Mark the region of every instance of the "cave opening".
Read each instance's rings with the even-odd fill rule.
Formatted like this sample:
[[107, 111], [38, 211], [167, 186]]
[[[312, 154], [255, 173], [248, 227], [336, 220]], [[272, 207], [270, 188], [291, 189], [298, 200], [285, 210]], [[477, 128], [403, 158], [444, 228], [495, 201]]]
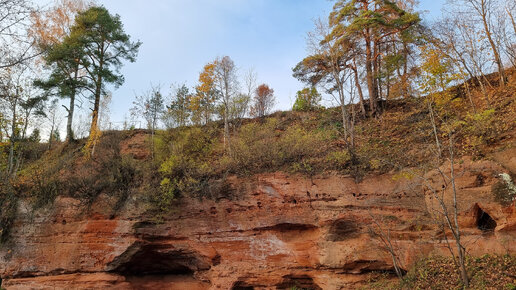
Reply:
[[477, 228], [483, 232], [484, 233], [493, 233], [497, 225], [496, 221], [487, 213], [484, 211], [479, 207], [477, 207], [476, 222]]
[[209, 265], [206, 265], [192, 252], [181, 250], [160, 249], [154, 245], [144, 245], [134, 252], [130, 256], [115, 267], [112, 271], [125, 276], [137, 276], [160, 275], [185, 275], [192, 276], [197, 270], [209, 268]]
[[254, 287], [249, 285], [243, 281], [238, 281], [232, 286], [231, 290], [254, 290]]
[[303, 289], [318, 290], [322, 290], [322, 288], [317, 285], [310, 276], [306, 275], [285, 275], [287, 276], [283, 276], [283, 280], [280, 284], [276, 285], [278, 290], [279, 289]]

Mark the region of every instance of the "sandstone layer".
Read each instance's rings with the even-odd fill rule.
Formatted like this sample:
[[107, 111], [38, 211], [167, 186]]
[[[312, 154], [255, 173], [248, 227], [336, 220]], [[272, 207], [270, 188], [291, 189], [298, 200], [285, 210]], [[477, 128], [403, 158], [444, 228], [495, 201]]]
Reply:
[[[119, 213], [110, 212], [110, 198], [106, 195], [99, 198], [93, 205], [87, 206], [74, 199], [59, 196], [52, 206], [33, 212], [28, 204], [22, 202], [9, 242], [0, 247], [0, 277], [4, 288], [9, 289], [287, 289], [293, 286], [309, 289], [348, 289], [358, 287], [367, 281], [370, 274], [379, 271], [393, 272], [393, 262], [378, 234], [389, 236], [404, 269], [408, 269], [419, 258], [431, 254], [449, 255], [445, 236], [453, 243], [449, 231], [443, 232], [436, 223], [439, 219], [433, 189], [444, 195], [446, 203], [450, 203], [451, 186], [447, 185], [438, 170], [419, 177], [417, 173], [372, 175], [357, 183], [352, 177], [333, 174], [311, 177], [278, 173], [263, 174], [244, 178], [230, 177], [230, 186], [214, 200], [180, 199], [170, 214], [158, 222], [145, 214], [147, 208], [138, 196], [131, 197]], [[500, 158], [501, 162], [461, 160], [455, 167], [456, 182], [463, 238], [469, 255], [516, 253], [516, 210], [514, 205], [503, 206], [494, 200], [492, 185], [499, 181], [498, 174], [511, 171], [512, 158]], [[449, 176], [449, 166], [444, 164], [441, 171]]]

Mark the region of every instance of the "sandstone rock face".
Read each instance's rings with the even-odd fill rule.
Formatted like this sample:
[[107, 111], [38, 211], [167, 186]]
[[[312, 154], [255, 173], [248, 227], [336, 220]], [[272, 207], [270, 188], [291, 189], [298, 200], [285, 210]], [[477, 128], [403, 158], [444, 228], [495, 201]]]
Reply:
[[[444, 234], [435, 223], [435, 201], [431, 187], [441, 191], [445, 182], [437, 170], [422, 177], [389, 174], [367, 177], [358, 184], [350, 177], [329, 174], [312, 178], [282, 173], [264, 174], [246, 178], [230, 178], [231, 192], [215, 201], [183, 198], [162, 223], [155, 223], [143, 214], [147, 208], [135, 198], [129, 200], [123, 210], [115, 216], [106, 209], [109, 198], [101, 198], [89, 208], [70, 198], [58, 198], [52, 207], [34, 212], [22, 202], [10, 241], [0, 247], [0, 275], [4, 289], [286, 289], [293, 286], [309, 289], [349, 289], [361, 286], [373, 271], [393, 271], [392, 260], [377, 234], [382, 232], [390, 238], [403, 268], [407, 269], [419, 258], [432, 253], [448, 255]], [[495, 162], [466, 160], [455, 166], [456, 183], [463, 236], [469, 255], [481, 255], [487, 253], [516, 253], [516, 210], [514, 205], [503, 207], [494, 200], [491, 185], [497, 182], [497, 174], [508, 171]], [[451, 189], [448, 185], [443, 192], [446, 202], [450, 203]], [[444, 165], [441, 171], [449, 175], [449, 168]]]

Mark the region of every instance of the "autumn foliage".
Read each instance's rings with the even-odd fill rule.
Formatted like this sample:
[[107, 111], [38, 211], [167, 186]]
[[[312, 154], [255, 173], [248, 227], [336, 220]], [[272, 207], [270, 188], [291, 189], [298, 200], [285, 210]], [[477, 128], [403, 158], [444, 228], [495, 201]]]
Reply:
[[269, 114], [274, 105], [275, 99], [274, 90], [266, 84], [262, 84], [255, 90], [255, 94], [253, 100], [253, 104], [251, 108], [250, 113], [252, 116], [261, 118]]
[[210, 62], [205, 65], [202, 71], [199, 75], [199, 83], [195, 88], [196, 94], [192, 95], [190, 99], [190, 103], [189, 108], [192, 113], [192, 119], [193, 123], [198, 124], [205, 124], [211, 120], [211, 117], [217, 96], [215, 88], [215, 78], [214, 71], [215, 73], [216, 62]]

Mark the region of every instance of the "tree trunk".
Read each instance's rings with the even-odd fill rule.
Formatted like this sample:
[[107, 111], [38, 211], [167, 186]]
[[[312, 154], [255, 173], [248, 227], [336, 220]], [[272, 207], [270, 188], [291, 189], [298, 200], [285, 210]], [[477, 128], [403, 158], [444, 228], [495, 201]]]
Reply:
[[375, 116], [377, 113], [377, 97], [376, 88], [374, 80], [374, 76], [372, 64], [372, 59], [371, 42], [369, 34], [369, 31], [368, 31], [365, 38], [366, 46], [366, 76], [368, 88], [369, 95], [370, 111], [370, 116]]
[[54, 123], [52, 123], [51, 130], [50, 129], [50, 134], [48, 144], [48, 150], [50, 150], [51, 149], [52, 141], [54, 133]]
[[[66, 141], [69, 142], [74, 140], [72, 125], [73, 127], [73, 121], [74, 107], [76, 91], [75, 84], [74, 87], [70, 96], [70, 100], [69, 107], [67, 110], [68, 111], [66, 132], [67, 130]], [[74, 74], [74, 81], [76, 81], [78, 77], [78, 65], [75, 69]]]
[[229, 127], [228, 112], [228, 106], [225, 106], [224, 123], [224, 145], [229, 153], [230, 154], [231, 154], [230, 137]]
[[381, 59], [380, 54], [381, 48], [377, 41], [374, 41], [373, 44], [373, 56], [374, 54], [373, 63], [374, 78], [377, 94], [378, 100], [382, 100], [383, 98], [382, 82], [380, 78], [379, 79], [380, 73], [380, 67]]
[[102, 90], [102, 77], [101, 73], [103, 65], [103, 61], [101, 59], [99, 67], [99, 73], [97, 77], [96, 87], [94, 99], [94, 105], [92, 113], [92, 122], [90, 128], [89, 144], [91, 147], [90, 157], [94, 155], [96, 145], [100, 136], [100, 130], [98, 126], [99, 113], [100, 105], [100, 101]]
[[408, 75], [407, 77], [408, 71], [408, 62], [409, 50], [408, 46], [406, 42], [403, 42], [403, 56], [404, 60], [403, 69], [403, 74], [401, 79], [402, 85], [402, 95], [404, 96], [408, 95], [409, 91], [408, 90], [409, 83], [408, 85]]
[[[358, 71], [356, 67], [356, 65], [354, 62], [353, 72], [355, 81], [355, 85], [357, 89], [359, 95], [360, 103], [360, 107], [363, 118], [364, 117], [366, 116], [366, 112], [364, 103], [364, 99], [362, 89], [359, 80]], [[352, 61], [355, 62], [355, 60]]]
[[73, 124], [73, 120], [75, 96], [70, 96], [70, 102], [68, 110], [67, 123], [66, 130], [67, 132], [66, 141], [69, 142], [74, 140], [73, 130], [72, 128]]
[[457, 246], [461, 278], [464, 284], [465, 288], [469, 288], [469, 278], [467, 274], [465, 262], [465, 249], [462, 245], [461, 240], [460, 230], [458, 220], [458, 215], [457, 194], [455, 182], [454, 162], [453, 133], [449, 133], [449, 138], [450, 163], [451, 182], [453, 193], [453, 203], [455, 231], [456, 246]]
[[12, 110], [13, 114], [11, 124], [11, 131], [9, 152], [8, 163], [7, 174], [6, 178], [9, 179], [11, 176], [13, 172], [14, 164], [14, 149], [16, 141], [17, 141], [16, 124], [17, 115], [16, 114], [17, 100], [15, 99], [13, 104], [12, 106]]
[[98, 129], [99, 108], [100, 107], [101, 87], [102, 77], [98, 76], [97, 86], [96, 90], [95, 95], [94, 105], [92, 113], [92, 122], [90, 128], [90, 138], [94, 132]]
[[482, 20], [486, 36], [489, 42], [493, 52], [494, 58], [495, 56], [495, 61], [498, 67], [500, 78], [500, 82], [501, 80], [500, 86], [503, 87], [505, 86], [506, 78], [504, 69], [502, 61], [497, 48], [492, 38], [492, 34], [489, 28], [489, 25], [487, 21], [487, 12], [485, 6], [485, 2], [486, 1], [482, 0], [482, 13], [481, 11]]
[[341, 110], [344, 133], [345, 139], [347, 139], [349, 133], [348, 118], [349, 120], [345, 104], [345, 97], [343, 91], [342, 84], [338, 83], [339, 89], [338, 88], [339, 93], [340, 103]]
[[441, 148], [441, 143], [440, 145], [435, 119], [432, 102], [429, 102], [428, 104], [430, 115], [432, 127], [436, 143], [437, 151], [438, 149], [438, 154], [439, 162], [441, 162], [442, 155]]
[[226, 75], [226, 79], [224, 80], [225, 84], [225, 88], [224, 115], [224, 144], [227, 149], [228, 153], [231, 155], [230, 133], [229, 130], [229, 104], [230, 100], [229, 89], [229, 83]]
[[373, 56], [372, 60], [373, 72], [373, 77], [372, 75], [375, 92], [376, 105], [375, 112], [375, 116], [378, 116], [382, 108], [380, 108], [379, 101], [382, 100], [382, 96], [381, 83], [379, 78], [378, 77], [380, 74], [380, 62], [379, 58], [380, 52], [380, 47], [377, 39], [373, 39]]

